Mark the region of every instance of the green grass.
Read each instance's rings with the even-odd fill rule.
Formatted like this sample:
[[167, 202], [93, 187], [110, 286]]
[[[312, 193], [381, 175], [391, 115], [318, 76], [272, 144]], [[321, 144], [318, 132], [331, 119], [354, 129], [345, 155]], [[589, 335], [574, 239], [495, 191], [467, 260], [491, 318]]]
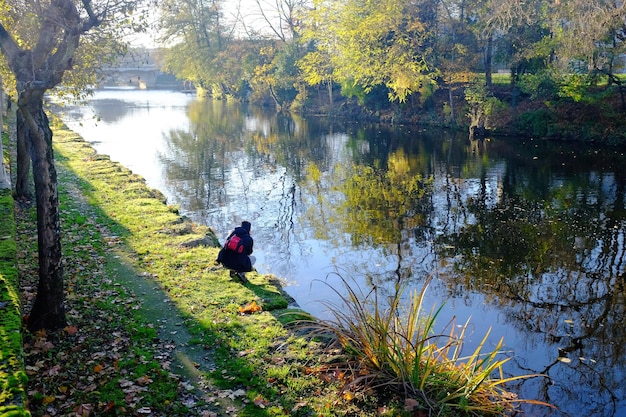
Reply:
[[494, 85], [503, 86], [509, 86], [511, 81], [511, 78], [510, 73], [493, 73], [492, 76], [492, 82]]
[[10, 190], [0, 190], [0, 345], [2, 349], [0, 356], [0, 401], [0, 416], [23, 416], [30, 415], [24, 408], [26, 396], [25, 392], [27, 379], [24, 368], [22, 347], [21, 322], [21, 316], [17, 264], [17, 248], [15, 240], [15, 224], [13, 212], [14, 205]]
[[[24, 369], [21, 328], [21, 316], [17, 262], [17, 247], [15, 239], [16, 233], [14, 214], [14, 203], [10, 189], [0, 190], [0, 345], [2, 350], [0, 354], [0, 416], [4, 417], [13, 416], [17, 417], [30, 415], [24, 406], [26, 399], [26, 390], [27, 377]], [[8, 167], [9, 157], [9, 137], [5, 126], [1, 131], [3, 153], [0, 157], [0, 163]]]

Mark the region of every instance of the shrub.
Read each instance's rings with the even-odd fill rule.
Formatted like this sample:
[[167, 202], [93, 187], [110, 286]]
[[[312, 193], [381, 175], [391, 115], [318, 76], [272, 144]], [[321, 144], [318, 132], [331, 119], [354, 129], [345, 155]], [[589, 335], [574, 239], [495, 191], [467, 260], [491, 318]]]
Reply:
[[552, 127], [556, 126], [557, 119], [555, 114], [547, 109], [539, 109], [527, 112], [520, 115], [518, 122], [521, 130], [527, 132], [531, 135], [542, 137], [550, 136], [552, 132], [551, 126]]
[[[339, 290], [330, 287], [340, 298], [342, 305], [327, 304], [334, 320], [307, 322], [314, 334], [340, 344], [347, 357], [342, 365], [344, 372], [349, 373], [345, 389], [352, 391], [363, 391], [374, 388], [393, 392], [397, 395], [403, 394], [421, 408], [433, 410], [435, 415], [444, 412], [448, 415], [501, 415], [514, 412], [519, 402], [538, 403], [530, 400], [521, 400], [504, 389], [504, 384], [514, 380], [532, 377], [538, 375], [525, 375], [503, 379], [503, 366], [509, 358], [499, 359], [503, 343], [501, 339], [493, 351], [483, 351], [490, 332], [484, 336], [478, 347], [468, 356], [462, 356], [464, 336], [469, 322], [457, 329], [453, 322], [448, 324], [446, 333], [436, 333], [435, 328], [436, 319], [443, 306], [426, 313], [423, 309], [424, 298], [428, 285], [427, 281], [422, 289], [411, 293], [407, 308], [403, 299], [404, 286], [396, 286], [395, 294], [388, 297], [379, 297], [379, 290], [376, 286], [367, 295], [355, 289], [342, 278], [347, 294], [343, 295]], [[385, 309], [381, 305], [382, 298], [389, 300]]]

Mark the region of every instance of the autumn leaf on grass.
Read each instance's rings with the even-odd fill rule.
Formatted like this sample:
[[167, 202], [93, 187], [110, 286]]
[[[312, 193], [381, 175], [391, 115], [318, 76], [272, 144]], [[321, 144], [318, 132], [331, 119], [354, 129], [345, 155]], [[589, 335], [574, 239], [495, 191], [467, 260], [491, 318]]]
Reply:
[[83, 417], [89, 417], [93, 411], [93, 406], [90, 404], [81, 404], [72, 409], [76, 416]]
[[61, 366], [58, 364], [56, 364], [43, 373], [44, 375], [53, 376], [57, 375], [59, 374], [61, 370]]
[[254, 399], [254, 403], [256, 406], [264, 409], [269, 403], [269, 402], [262, 397], [260, 396], [259, 396]]
[[45, 396], [46, 397], [43, 397], [42, 402], [45, 406], [46, 405], [50, 404], [55, 401], [56, 397], [54, 396]]
[[74, 335], [78, 330], [79, 329], [75, 326], [66, 326], [64, 329], [65, 332], [69, 335]]
[[136, 380], [137, 384], [141, 386], [146, 386], [153, 382], [153, 380], [148, 376], [142, 376]]
[[262, 307], [259, 305], [254, 301], [251, 302], [238, 308], [238, 311], [243, 314], [250, 314], [262, 311]]
[[299, 409], [304, 407], [308, 405], [307, 402], [299, 402], [291, 409], [292, 413], [294, 413], [299, 410]]
[[102, 412], [106, 414], [115, 412], [116, 406], [115, 402], [113, 401], [109, 401], [107, 404], [106, 403], [102, 409]]

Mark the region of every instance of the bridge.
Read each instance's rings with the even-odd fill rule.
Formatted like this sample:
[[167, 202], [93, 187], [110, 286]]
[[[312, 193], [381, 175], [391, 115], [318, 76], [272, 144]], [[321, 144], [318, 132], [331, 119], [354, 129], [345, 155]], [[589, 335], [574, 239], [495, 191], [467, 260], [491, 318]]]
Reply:
[[131, 67], [113, 67], [103, 69], [104, 77], [102, 84], [104, 86], [134, 86], [141, 89], [164, 89], [168, 88], [183, 89], [183, 82], [179, 80], [174, 76], [160, 71], [155, 64], [150, 65]]

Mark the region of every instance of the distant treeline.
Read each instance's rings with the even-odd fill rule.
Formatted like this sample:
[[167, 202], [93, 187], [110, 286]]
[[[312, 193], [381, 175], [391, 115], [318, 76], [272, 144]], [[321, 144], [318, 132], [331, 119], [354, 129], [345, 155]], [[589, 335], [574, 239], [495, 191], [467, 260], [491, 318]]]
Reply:
[[[622, 74], [626, 47], [626, 9], [621, 2], [593, 0], [387, 0], [277, 0], [271, 13], [256, 0], [259, 15], [273, 36], [263, 35], [233, 21], [226, 22], [223, 1], [192, 1], [166, 0], [161, 3], [160, 35], [170, 46], [162, 51], [161, 60], [163, 68], [195, 86], [198, 91], [219, 99], [234, 99], [275, 106], [281, 110], [371, 118], [393, 122], [410, 122], [469, 127], [472, 134], [479, 135], [492, 131], [512, 129], [532, 134], [571, 136], [561, 127], [550, 128], [574, 109], [593, 113], [602, 112], [602, 123], [616, 123], [613, 118], [623, 119], [626, 108]], [[601, 138], [616, 141], [624, 140], [622, 130], [599, 132]], [[589, 132], [587, 139], [598, 140], [597, 133]], [[564, 125], [569, 126], [576, 121], [568, 119]]]

